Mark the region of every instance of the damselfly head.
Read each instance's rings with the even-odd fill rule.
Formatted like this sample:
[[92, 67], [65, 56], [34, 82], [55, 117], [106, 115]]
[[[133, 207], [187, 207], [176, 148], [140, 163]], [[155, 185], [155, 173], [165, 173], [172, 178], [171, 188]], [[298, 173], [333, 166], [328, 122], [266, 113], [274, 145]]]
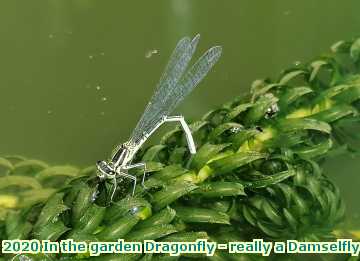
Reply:
[[102, 160], [97, 162], [98, 176], [102, 179], [103, 179], [115, 174], [115, 172], [111, 165], [107, 163], [108, 162]]

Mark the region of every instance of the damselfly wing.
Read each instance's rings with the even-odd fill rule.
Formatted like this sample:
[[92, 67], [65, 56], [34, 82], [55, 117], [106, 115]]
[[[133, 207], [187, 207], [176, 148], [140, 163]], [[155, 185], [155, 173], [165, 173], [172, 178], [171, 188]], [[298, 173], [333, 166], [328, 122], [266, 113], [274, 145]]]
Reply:
[[153, 130], [163, 118], [165, 116], [169, 116], [179, 104], [198, 84], [206, 75], [221, 56], [222, 48], [219, 46], [212, 47], [198, 59], [196, 63], [185, 73], [185, 72], [196, 49], [200, 36], [201, 35], [196, 35], [192, 41], [189, 37], [185, 37], [180, 40], [172, 54], [162, 76], [161, 77], [156, 90], [149, 102], [141, 118], [134, 129], [130, 137], [129, 141], [132, 145], [136, 146], [143, 141], [147, 134], [150, 134]]
[[108, 163], [104, 161], [98, 162], [98, 168], [102, 176], [114, 178], [116, 183], [116, 176], [129, 177], [134, 180], [134, 187], [136, 184], [136, 177], [127, 174], [127, 170], [138, 167], [146, 168], [144, 163], [130, 164], [136, 152], [153, 132], [165, 122], [174, 121], [181, 123], [188, 140], [190, 152], [195, 153], [195, 146], [188, 126], [182, 116], [169, 116], [179, 104], [199, 83], [206, 75], [215, 64], [221, 56], [222, 48], [218, 46], [213, 47], [208, 50], [186, 71], [199, 41], [200, 35], [196, 35], [192, 40], [188, 37], [185, 37], [180, 40], [172, 54], [162, 76], [161, 77], [154, 94], [147, 105], [143, 114], [132, 133], [129, 140], [115, 149], [110, 161]]

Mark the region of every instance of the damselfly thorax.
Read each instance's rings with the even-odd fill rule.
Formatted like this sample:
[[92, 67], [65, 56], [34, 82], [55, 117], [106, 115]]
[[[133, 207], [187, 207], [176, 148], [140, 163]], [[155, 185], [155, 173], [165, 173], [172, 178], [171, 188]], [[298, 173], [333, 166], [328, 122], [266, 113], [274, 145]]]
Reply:
[[176, 122], [180, 124], [184, 132], [189, 150], [191, 154], [196, 154], [196, 147], [190, 129], [185, 120], [182, 116], [169, 116], [175, 108], [198, 84], [206, 75], [218, 60], [221, 55], [222, 50], [220, 46], [213, 47], [208, 50], [186, 71], [192, 57], [196, 49], [200, 36], [196, 35], [192, 40], [188, 37], [185, 37], [180, 40], [172, 54], [163, 74], [158, 84], [157, 89], [147, 106], [141, 118], [137, 124], [128, 142], [118, 146], [109, 161], [100, 161], [97, 163], [98, 175], [101, 179], [112, 179], [114, 186], [111, 198], [112, 199], [117, 187], [117, 179], [128, 179], [133, 182], [132, 194], [134, 194], [137, 183], [137, 177], [128, 173], [130, 169], [139, 168], [143, 169], [142, 184], [144, 186], [146, 170], [146, 164], [141, 162], [133, 164], [132, 161], [137, 151], [160, 126], [167, 122]]

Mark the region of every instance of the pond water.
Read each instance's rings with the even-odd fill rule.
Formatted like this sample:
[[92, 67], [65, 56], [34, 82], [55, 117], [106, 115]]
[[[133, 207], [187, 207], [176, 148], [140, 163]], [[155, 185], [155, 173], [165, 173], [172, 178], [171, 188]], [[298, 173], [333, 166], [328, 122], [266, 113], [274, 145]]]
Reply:
[[[316, 1], [288, 1], [284, 0], [262, 1], [229, 0], [225, 1], [206, 0], [108, 1], [83, 0], [63, 1], [55, 0], [37, 1], [3, 0], [0, 4], [0, 52], [0, 115], [1, 121], [0, 154], [18, 154], [59, 164], [69, 163], [84, 166], [89, 165], [107, 156], [116, 144], [127, 139], [140, 116], [159, 79], [168, 58], [177, 41], [185, 35], [193, 36], [197, 33], [201, 34], [197, 57], [212, 45], [223, 45], [223, 57], [208, 76], [177, 110], [188, 119], [197, 119], [210, 109], [248, 91], [253, 80], [268, 77], [276, 77], [281, 70], [294, 63], [304, 62], [327, 51], [332, 43], [359, 35], [360, 30], [359, 1], [352, 0], [346, 1], [320, 0]], [[328, 163], [326, 170], [340, 187], [348, 205], [348, 212], [359, 220], [358, 189], [360, 185], [359, 161], [344, 157]]]

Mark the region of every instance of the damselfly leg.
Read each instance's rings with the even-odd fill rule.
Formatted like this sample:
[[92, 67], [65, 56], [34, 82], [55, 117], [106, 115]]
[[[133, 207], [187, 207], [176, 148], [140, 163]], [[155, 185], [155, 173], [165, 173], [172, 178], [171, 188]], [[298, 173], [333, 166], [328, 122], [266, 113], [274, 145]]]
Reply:
[[178, 122], [180, 123], [185, 135], [187, 142], [188, 147], [191, 154], [195, 154], [196, 152], [196, 148], [191, 131], [183, 116], [165, 116], [164, 118], [164, 122]]
[[[143, 170], [142, 182], [141, 183], [144, 188], [146, 188], [144, 183], [146, 176], [146, 164], [144, 163], [135, 163], [137, 164], [128, 165], [123, 168], [127, 170], [128, 170], [136, 168], [142, 168]], [[133, 195], [135, 191], [135, 186], [133, 189]]]

